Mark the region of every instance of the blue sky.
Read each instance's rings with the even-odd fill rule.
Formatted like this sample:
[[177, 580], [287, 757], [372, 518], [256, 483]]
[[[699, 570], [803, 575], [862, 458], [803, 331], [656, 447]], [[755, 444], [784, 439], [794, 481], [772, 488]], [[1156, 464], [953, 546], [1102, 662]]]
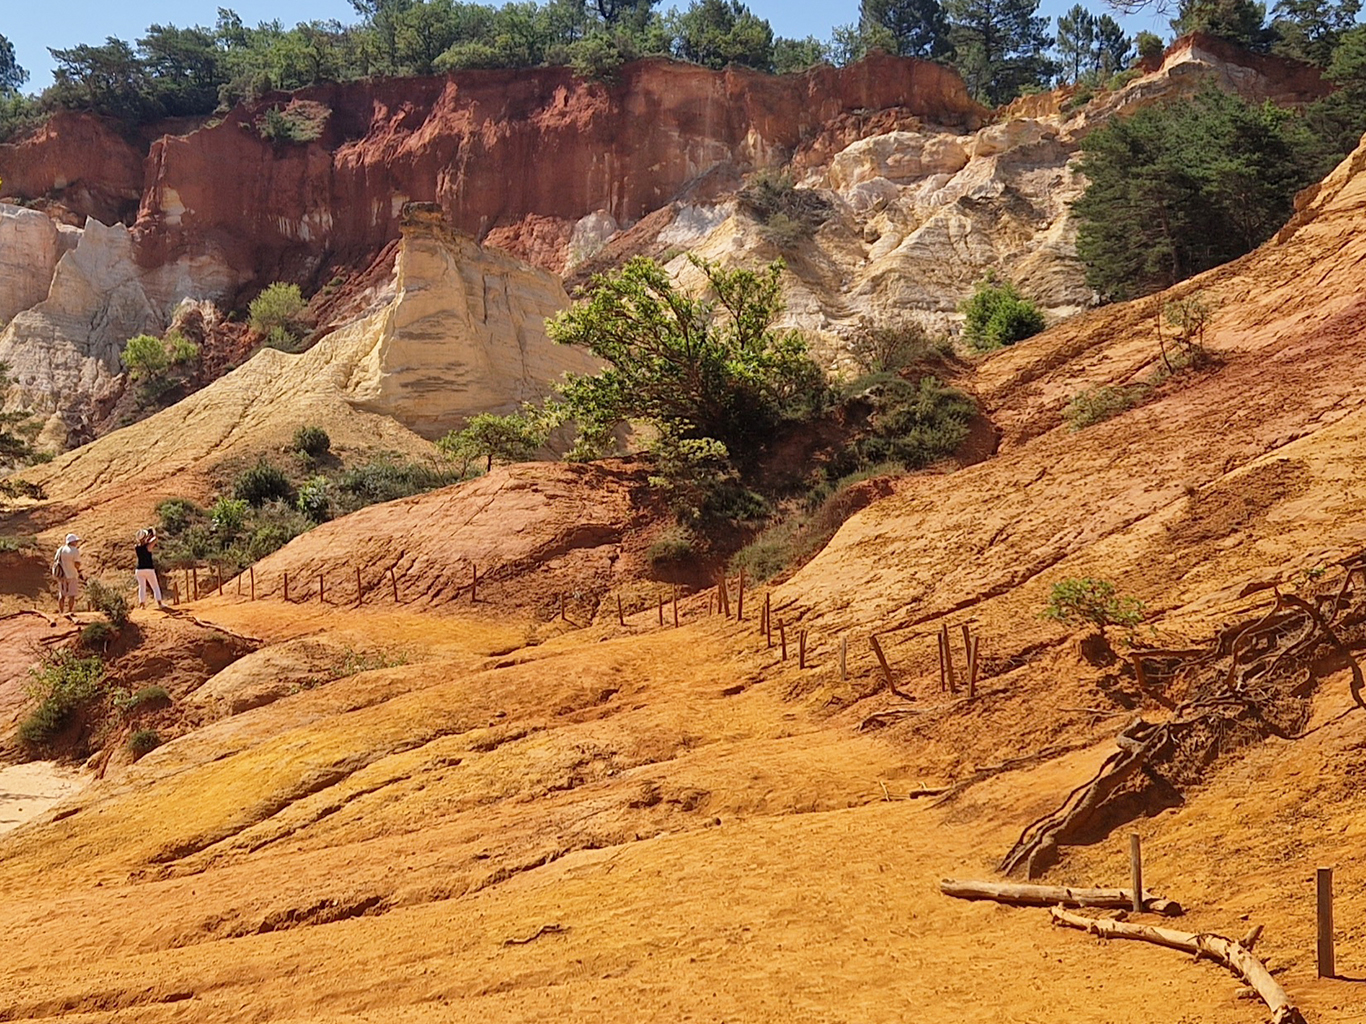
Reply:
[[[99, 43], [112, 34], [133, 42], [150, 23], [213, 24], [218, 6], [231, 7], [249, 24], [277, 18], [289, 24], [316, 19], [356, 20], [349, 0], [63, 0], [56, 9], [30, 0], [3, 0], [5, 9], [0, 14], [0, 33], [13, 43], [19, 63], [32, 74], [26, 89], [39, 90], [50, 83], [52, 65], [46, 47], [65, 48], [84, 42]], [[832, 26], [856, 20], [858, 0], [749, 0], [750, 9], [769, 20], [777, 34], [796, 37], [811, 35], [827, 39]], [[1121, 19], [1131, 33], [1145, 27], [1167, 36], [1164, 19], [1145, 17]], [[1043, 0], [1039, 12], [1055, 17], [1076, 0]], [[1083, 0], [1096, 14], [1105, 9], [1103, 0]], [[686, 0], [662, 0], [660, 7], [686, 7]]]

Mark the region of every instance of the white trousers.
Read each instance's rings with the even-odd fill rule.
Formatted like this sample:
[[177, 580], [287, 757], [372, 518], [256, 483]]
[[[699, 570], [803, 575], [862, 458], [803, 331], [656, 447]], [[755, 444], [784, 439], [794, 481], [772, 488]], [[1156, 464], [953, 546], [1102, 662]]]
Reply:
[[136, 569], [135, 574], [138, 585], [138, 603], [140, 607], [144, 605], [149, 587], [158, 605], [162, 603], [162, 595], [158, 580], [154, 569]]

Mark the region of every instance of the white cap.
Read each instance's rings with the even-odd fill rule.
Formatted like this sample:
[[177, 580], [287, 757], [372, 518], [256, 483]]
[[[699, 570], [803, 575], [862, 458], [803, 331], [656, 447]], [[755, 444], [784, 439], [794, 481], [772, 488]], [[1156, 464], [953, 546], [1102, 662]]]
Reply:
[[64, 540], [67, 545], [78, 544], [82, 539], [77, 535], [73, 533], [69, 533]]

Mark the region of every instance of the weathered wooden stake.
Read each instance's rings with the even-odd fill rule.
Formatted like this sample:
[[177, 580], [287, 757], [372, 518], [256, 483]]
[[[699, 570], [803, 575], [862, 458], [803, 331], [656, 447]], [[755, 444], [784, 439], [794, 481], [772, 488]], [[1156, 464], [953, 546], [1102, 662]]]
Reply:
[[624, 618], [624, 614], [621, 596], [619, 593], [616, 597], [617, 608], [619, 621], [619, 625], [624, 627], [625, 623]]
[[673, 594], [672, 604], [673, 624], [676, 629], [679, 625], [678, 594], [676, 587]]
[[471, 601], [473, 605], [477, 600], [477, 594], [478, 576], [477, 565], [472, 564]]
[[722, 612], [728, 619], [730, 615], [730, 608], [727, 582], [724, 574], [722, 574], [718, 587], [718, 593]]
[[1334, 870], [1330, 867], [1319, 867], [1317, 871], [1317, 972], [1319, 977], [1331, 978], [1336, 976], [1335, 964], [1332, 879]]
[[785, 627], [783, 621], [779, 619], [778, 626], [780, 635], [781, 649], [781, 657], [784, 662], [787, 657], [787, 653], [785, 633]]
[[805, 669], [806, 665], [806, 651], [807, 629], [802, 629], [799, 634], [799, 669]]
[[222, 596], [222, 589], [223, 585], [221, 569], [221, 565], [215, 564], [215, 571], [217, 582], [217, 590], [218, 596]]
[[841, 635], [840, 646], [840, 675], [841, 681], [847, 680], [847, 637]]
[[242, 593], [242, 580], [240, 572], [236, 578], [236, 584], [237, 596], [241, 597]]
[[968, 693], [969, 699], [975, 699], [975, 685], [977, 676], [978, 658], [978, 650], [979, 638], [975, 636], [971, 639], [971, 644], [968, 656], [969, 663], [968, 668]]
[[320, 604], [324, 603], [324, 574], [320, 572], [319, 575], [319, 594]]
[[1140, 837], [1137, 833], [1130, 833], [1130, 857], [1132, 896], [1132, 911], [1139, 914], [1144, 911], [1142, 861]]
[[287, 602], [289, 599], [289, 580], [288, 573], [285, 571], [283, 582], [283, 600]]
[[356, 569], [357, 595], [357, 607], [361, 606], [363, 602], [363, 593], [361, 571], [358, 566]]
[[391, 583], [394, 602], [397, 604], [399, 600], [398, 590], [396, 580], [396, 575], [392, 566], [389, 570], [389, 574], [391, 579]]
[[771, 648], [772, 645], [771, 640], [772, 620], [771, 613], [771, 594], [767, 593], [765, 595], [763, 618], [764, 629], [767, 645]]
[[889, 689], [893, 687], [892, 673], [879, 641], [876, 636], [870, 636], [870, 644], [878, 660], [882, 670], [886, 684]]
[[171, 579], [171, 585], [173, 596], [173, 603], [178, 606], [180, 603], [180, 588], [177, 580]]
[[739, 575], [737, 605], [737, 611], [736, 615], [737, 621], [743, 620], [743, 603], [745, 578], [744, 571], [742, 568]]
[[664, 599], [662, 595], [658, 595], [658, 624], [660, 627], [664, 626]]
[[946, 674], [949, 692], [954, 694], [958, 692], [956, 677], [947, 623], [942, 626], [941, 634], [943, 639], [946, 661]]
[[193, 579], [193, 587], [192, 592], [194, 600], [198, 600], [199, 592], [197, 578], [197, 566], [192, 567]]
[[940, 692], [944, 692], [947, 688], [946, 651], [944, 639], [944, 634], [941, 632], [937, 637], [939, 661], [940, 677]]
[[255, 601], [256, 597], [255, 593], [254, 572], [254, 565], [249, 567], [250, 581], [250, 600]]
[[566, 603], [564, 592], [562, 590], [559, 594], [559, 618], [567, 622]]

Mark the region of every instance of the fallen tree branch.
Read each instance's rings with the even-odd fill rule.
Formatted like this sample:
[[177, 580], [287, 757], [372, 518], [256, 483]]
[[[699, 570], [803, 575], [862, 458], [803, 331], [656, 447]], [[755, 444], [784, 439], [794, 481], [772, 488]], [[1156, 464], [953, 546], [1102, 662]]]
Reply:
[[533, 933], [523, 938], [513, 937], [504, 940], [503, 946], [522, 945], [529, 944], [543, 935], [552, 934], [562, 934], [568, 932], [568, 928], [558, 923], [552, 923], [543, 925]]
[[[940, 882], [940, 892], [951, 897], [972, 900], [987, 900], [1015, 905], [1040, 906], [1069, 906], [1124, 909], [1132, 907], [1132, 889], [1106, 888], [1084, 888], [945, 879]], [[1180, 916], [1184, 911], [1177, 901], [1161, 898], [1144, 889], [1144, 909], [1165, 916]]]
[[28, 615], [37, 616], [47, 621], [51, 627], [56, 627], [57, 623], [55, 619], [36, 609], [25, 609], [0, 616], [0, 620], [5, 620]]
[[1244, 980], [1262, 999], [1271, 1011], [1271, 1024], [1304, 1024], [1304, 1018], [1262, 962], [1240, 943], [1212, 933], [1187, 933], [1155, 926], [1130, 924], [1113, 920], [1092, 918], [1055, 907], [1049, 911], [1054, 923], [1083, 930], [1102, 938], [1131, 939], [1144, 941], [1216, 960]]

